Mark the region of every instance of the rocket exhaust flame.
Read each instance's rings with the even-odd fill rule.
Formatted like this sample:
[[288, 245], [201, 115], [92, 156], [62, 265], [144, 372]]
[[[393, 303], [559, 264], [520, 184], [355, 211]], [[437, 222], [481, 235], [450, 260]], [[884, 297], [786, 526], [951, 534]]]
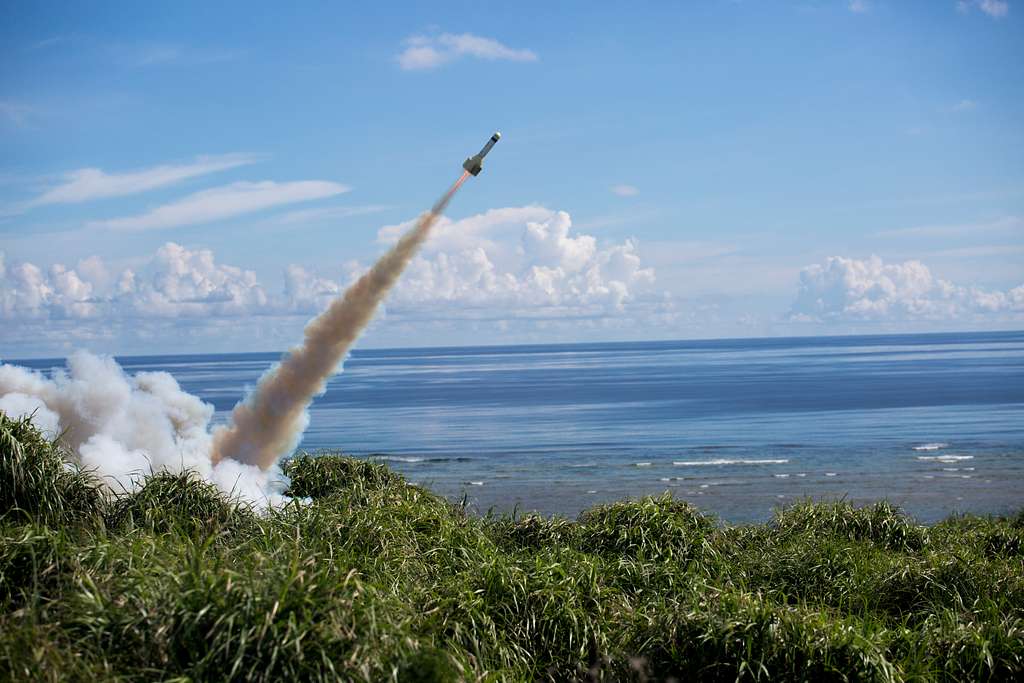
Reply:
[[217, 429], [214, 435], [212, 458], [214, 463], [228, 458], [267, 470], [282, 456], [295, 449], [308, 422], [307, 408], [314, 397], [324, 390], [328, 378], [334, 374], [345, 355], [372, 319], [376, 309], [392, 288], [454, 195], [470, 175], [468, 169], [451, 187], [375, 265], [322, 313], [307, 325], [303, 343], [283, 357], [282, 361], [263, 376], [252, 395], [234, 408], [229, 424]]

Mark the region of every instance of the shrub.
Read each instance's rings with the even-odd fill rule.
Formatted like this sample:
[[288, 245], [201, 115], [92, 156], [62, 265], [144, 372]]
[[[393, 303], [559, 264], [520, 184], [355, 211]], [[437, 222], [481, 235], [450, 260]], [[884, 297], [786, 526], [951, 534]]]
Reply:
[[585, 551], [603, 554], [624, 555], [663, 560], [673, 559], [682, 560], [699, 558], [712, 550], [707, 538], [715, 526], [713, 521], [688, 503], [675, 500], [668, 494], [656, 498], [651, 497], [593, 508], [579, 516], [581, 546]]
[[35, 427], [28, 416], [13, 420], [0, 410], [0, 519], [35, 520], [51, 524], [74, 523], [91, 523], [99, 520], [103, 507], [103, 498], [91, 477], [71, 463], [57, 441], [48, 440]]
[[177, 473], [160, 472], [149, 476], [137, 491], [119, 497], [111, 504], [108, 516], [108, 524], [113, 528], [141, 527], [157, 533], [164, 533], [174, 531], [186, 534], [210, 534], [226, 528], [234, 528], [252, 520], [252, 512], [246, 505], [230, 500], [215, 486], [198, 478], [193, 472]]
[[662, 606], [655, 612], [640, 615], [631, 639], [640, 657], [639, 666], [647, 676], [659, 681], [667, 679], [717, 681], [756, 680], [818, 681], [890, 681], [896, 679], [895, 667], [885, 657], [886, 645], [885, 634], [865, 627], [856, 620], [845, 620], [813, 609], [778, 606], [753, 594], [710, 591], [694, 594], [679, 604]]
[[434, 625], [454, 643], [479, 655], [486, 663], [508, 667], [524, 667], [531, 679], [568, 680], [585, 671], [613, 647], [615, 624], [613, 614], [620, 603], [618, 592], [604, 584], [595, 558], [564, 548], [518, 559], [496, 555], [479, 565], [458, 574], [438, 588], [439, 598], [431, 601]]
[[365, 492], [398, 486], [404, 486], [404, 480], [384, 465], [339, 455], [326, 454], [318, 456], [301, 455], [288, 460], [282, 465], [283, 472], [292, 481], [286, 494], [293, 497], [318, 499], [339, 493], [350, 495], [355, 491]]
[[903, 552], [913, 552], [922, 549], [927, 541], [926, 529], [915, 524], [896, 507], [884, 501], [865, 507], [857, 508], [846, 502], [824, 503], [815, 503], [808, 500], [784, 509], [776, 513], [775, 527], [784, 534], [810, 531], [820, 535], [831, 535], [843, 537], [855, 541], [868, 541], [884, 549]]
[[0, 522], [0, 680], [326, 680], [383, 681], [530, 680], [904, 680], [1021, 679], [1024, 675], [1024, 571], [1016, 519], [955, 517], [925, 530], [890, 506], [804, 503], [779, 513], [772, 524], [724, 527], [687, 504], [665, 496], [596, 507], [573, 521], [537, 517], [482, 519], [381, 466], [339, 456], [295, 458], [286, 465], [297, 501], [259, 514], [232, 501], [192, 474], [153, 474], [136, 492], [104, 501], [85, 475], [65, 468], [59, 445], [45, 440], [25, 422], [6, 420], [2, 442], [5, 507]]
[[579, 544], [580, 527], [571, 521], [555, 517], [550, 519], [535, 515], [529, 515], [518, 519], [508, 517], [492, 520], [488, 528], [489, 534], [500, 547], [510, 551], [552, 549], [562, 546]]
[[984, 601], [968, 612], [947, 610], [930, 619], [924, 626], [924, 640], [929, 671], [931, 675], [949, 680], [1018, 680], [1024, 671], [1024, 620], [1019, 611], [1015, 614], [1006, 614], [990, 601]]
[[0, 526], [0, 604], [13, 608], [22, 606], [31, 600], [51, 600], [57, 597], [60, 578], [73, 557], [74, 548], [64, 532], [39, 525], [28, 524], [20, 526]]
[[1008, 529], [996, 528], [986, 534], [983, 541], [985, 554], [989, 556], [1002, 557], [1019, 557], [1024, 555], [1024, 532], [1016, 529]]

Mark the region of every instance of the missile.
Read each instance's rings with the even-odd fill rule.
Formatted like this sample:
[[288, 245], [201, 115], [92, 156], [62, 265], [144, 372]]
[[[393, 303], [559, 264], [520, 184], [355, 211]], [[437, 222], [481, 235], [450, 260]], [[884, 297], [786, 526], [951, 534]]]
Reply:
[[490, 139], [480, 151], [475, 155], [465, 160], [463, 164], [463, 168], [472, 175], [476, 176], [481, 172], [482, 168], [483, 159], [490, 151], [495, 144], [501, 137], [500, 132], [495, 132]]

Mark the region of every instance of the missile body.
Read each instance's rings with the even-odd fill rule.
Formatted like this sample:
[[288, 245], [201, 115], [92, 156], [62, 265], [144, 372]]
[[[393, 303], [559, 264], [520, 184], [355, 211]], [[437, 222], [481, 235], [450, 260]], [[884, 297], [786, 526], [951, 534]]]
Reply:
[[492, 148], [501, 137], [500, 132], [495, 132], [481, 150], [475, 155], [465, 160], [463, 164], [463, 168], [472, 175], [476, 176], [481, 172], [482, 168], [483, 158], [489, 153]]

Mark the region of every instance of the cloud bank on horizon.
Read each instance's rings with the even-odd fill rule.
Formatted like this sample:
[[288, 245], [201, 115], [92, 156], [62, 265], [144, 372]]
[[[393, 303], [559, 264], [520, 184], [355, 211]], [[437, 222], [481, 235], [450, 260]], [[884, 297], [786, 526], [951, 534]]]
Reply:
[[[485, 321], [509, 330], [542, 322], [551, 326], [564, 326], [580, 320], [642, 326], [668, 337], [685, 312], [677, 294], [657, 288], [655, 268], [644, 263], [642, 246], [634, 239], [601, 244], [595, 236], [573, 229], [570, 214], [537, 206], [495, 209], [457, 220], [442, 218], [434, 237], [414, 260], [384, 307], [387, 320], [419, 324], [440, 320], [453, 324]], [[61, 333], [85, 341], [102, 336], [100, 330], [118, 322], [146, 330], [146, 321], [216, 325], [230, 320], [310, 317], [367, 270], [365, 264], [350, 260], [341, 276], [329, 277], [293, 263], [285, 267], [281, 284], [262, 283], [253, 270], [218, 262], [214, 252], [167, 241], [138, 269], [114, 270], [97, 255], [71, 266], [59, 263], [44, 267], [28, 262], [8, 262], [0, 251], [0, 320], [7, 322], [0, 340], [12, 344], [20, 342], [19, 326], [32, 335], [48, 323], [73, 322], [75, 326]], [[792, 307], [775, 315], [778, 322], [821, 323], [827, 327], [853, 322], [911, 322], [1024, 324], [1024, 284], [1002, 291], [951, 282], [937, 277], [918, 259], [888, 264], [876, 256], [864, 259], [830, 256], [821, 263], [804, 267], [791, 285]], [[379, 229], [377, 241], [390, 246], [413, 220]]]
[[[642, 267], [634, 239], [599, 247], [595, 236], [572, 231], [569, 213], [534, 206], [497, 209], [456, 221], [444, 218], [435, 226], [436, 236], [412, 263], [387, 305], [392, 312], [428, 310], [430, 315], [463, 316], [476, 309], [488, 309], [490, 316], [512, 316], [533, 308], [572, 314], [600, 310], [612, 315], [654, 285], [654, 269]], [[115, 272], [97, 255], [71, 266], [57, 263], [45, 268], [29, 262], [9, 263], [0, 251], [0, 319], [38, 321], [67, 319], [88, 320], [160, 318], [220, 318], [240, 316], [312, 315], [367, 269], [358, 262], [348, 262], [345, 279], [322, 278], [296, 263], [286, 266], [283, 286], [277, 293], [260, 283], [254, 271], [219, 263], [210, 249], [190, 249], [170, 241], [159, 248], [138, 272], [130, 268]], [[378, 242], [390, 245], [413, 224], [414, 220], [379, 229]]]
[[798, 292], [790, 314], [796, 321], [830, 321], [979, 320], [1000, 315], [1024, 323], [1024, 283], [1008, 291], [993, 291], [974, 286], [963, 286], [935, 277], [926, 265], [916, 260], [886, 264], [878, 256], [862, 260], [830, 256], [824, 263], [811, 265], [801, 271]]

